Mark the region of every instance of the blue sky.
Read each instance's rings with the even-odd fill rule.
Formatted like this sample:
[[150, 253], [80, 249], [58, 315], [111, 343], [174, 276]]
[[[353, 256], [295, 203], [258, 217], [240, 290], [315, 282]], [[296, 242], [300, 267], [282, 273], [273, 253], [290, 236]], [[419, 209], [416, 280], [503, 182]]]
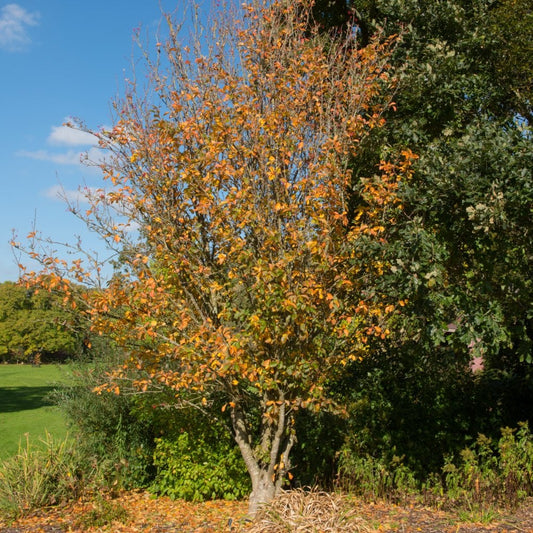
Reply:
[[0, 200], [0, 282], [18, 279], [18, 269], [9, 244], [14, 228], [21, 242], [34, 226], [44, 235], [59, 241], [74, 241], [80, 234], [89, 247], [97, 247], [96, 240], [85, 234], [83, 225], [69, 212], [56, 194], [62, 188], [70, 195], [75, 195], [80, 186], [101, 186], [99, 172], [79, 164], [80, 153], [91, 150], [90, 137], [62, 127], [62, 123], [69, 117], [79, 117], [92, 129], [111, 124], [110, 102], [122, 91], [124, 78], [131, 72], [132, 59], [138, 54], [132, 35], [139, 29], [143, 42], [156, 43], [162, 11], [173, 12], [181, 21], [188, 0], [19, 0], [12, 2], [0, 0]]

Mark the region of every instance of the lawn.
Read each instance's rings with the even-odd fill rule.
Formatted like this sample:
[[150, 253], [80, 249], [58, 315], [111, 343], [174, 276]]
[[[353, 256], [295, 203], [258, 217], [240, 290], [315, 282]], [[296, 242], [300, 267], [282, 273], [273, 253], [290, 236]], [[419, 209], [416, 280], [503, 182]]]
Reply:
[[27, 433], [32, 442], [36, 442], [48, 432], [58, 439], [64, 438], [67, 432], [65, 422], [58, 409], [47, 400], [47, 395], [55, 389], [61, 382], [65, 382], [68, 378], [67, 367], [55, 365], [43, 365], [39, 367], [34, 367], [30, 365], [0, 365], [0, 461], [17, 452], [20, 440], [25, 441]]

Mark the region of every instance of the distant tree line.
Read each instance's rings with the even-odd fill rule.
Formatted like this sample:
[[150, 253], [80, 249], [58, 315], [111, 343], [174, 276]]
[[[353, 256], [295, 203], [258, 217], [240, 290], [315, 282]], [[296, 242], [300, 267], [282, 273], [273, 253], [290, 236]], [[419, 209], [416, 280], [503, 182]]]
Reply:
[[65, 309], [62, 305], [62, 299], [59, 295], [49, 292], [26, 288], [13, 282], [8, 281], [0, 284], [0, 361], [5, 362], [20, 362], [37, 364], [41, 362], [60, 361], [73, 358], [79, 354], [83, 344], [83, 337], [80, 333], [79, 321], [82, 317], [72, 310]]

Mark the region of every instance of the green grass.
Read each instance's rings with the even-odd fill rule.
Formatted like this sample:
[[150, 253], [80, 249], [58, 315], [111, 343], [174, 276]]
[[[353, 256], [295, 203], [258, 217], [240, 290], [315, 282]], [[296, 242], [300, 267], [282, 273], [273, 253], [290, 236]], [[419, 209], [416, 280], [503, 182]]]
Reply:
[[20, 442], [25, 443], [27, 433], [31, 442], [37, 442], [45, 436], [45, 430], [53, 435], [56, 440], [62, 439], [66, 436], [67, 430], [65, 422], [58, 408], [50, 404], [46, 397], [51, 392], [62, 382], [68, 381], [68, 373], [66, 368], [55, 365], [43, 365], [39, 367], [34, 367], [30, 365], [0, 365], [0, 460], [6, 459], [17, 452]]

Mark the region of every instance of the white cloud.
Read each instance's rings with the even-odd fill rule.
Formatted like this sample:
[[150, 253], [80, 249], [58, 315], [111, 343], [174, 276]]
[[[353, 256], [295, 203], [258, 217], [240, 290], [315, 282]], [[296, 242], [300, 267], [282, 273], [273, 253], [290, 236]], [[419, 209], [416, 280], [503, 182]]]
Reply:
[[[48, 145], [57, 146], [57, 149], [21, 150], [15, 153], [18, 156], [37, 160], [51, 162], [60, 165], [78, 165], [93, 166], [98, 165], [105, 160], [106, 151], [98, 147], [98, 139], [96, 135], [68, 126], [63, 125], [61, 126], [52, 126], [51, 131], [46, 141]], [[72, 147], [87, 147], [87, 150], [70, 148]]]
[[15, 154], [18, 156], [42, 161], [46, 161], [61, 165], [97, 165], [103, 161], [105, 156], [104, 151], [96, 147], [92, 147], [87, 151], [83, 151], [69, 150], [65, 152], [55, 152], [43, 149], [32, 151], [24, 150], [20, 150]]
[[54, 153], [47, 150], [41, 150], [31, 151], [21, 150], [16, 153], [17, 156], [29, 158], [43, 161], [47, 161], [62, 165], [78, 165], [81, 161], [82, 153], [76, 151], [70, 150], [68, 152], [60, 153]]
[[82, 189], [74, 190], [69, 190], [65, 189], [60, 185], [55, 185], [44, 191], [44, 195], [48, 198], [54, 199], [55, 200], [66, 201], [70, 203], [87, 203], [88, 199], [91, 195], [96, 189], [91, 188], [87, 187]]
[[64, 125], [62, 126], [53, 126], [50, 134], [47, 140], [48, 143], [52, 145], [67, 146], [93, 146], [97, 144], [97, 137], [85, 131], [81, 131]]
[[31, 42], [30, 38], [27, 31], [28, 26], [35, 26], [38, 22], [39, 14], [35, 12], [29, 12], [18, 4], [11, 3], [4, 6], [0, 9], [0, 48], [10, 51], [17, 51], [22, 49]]

